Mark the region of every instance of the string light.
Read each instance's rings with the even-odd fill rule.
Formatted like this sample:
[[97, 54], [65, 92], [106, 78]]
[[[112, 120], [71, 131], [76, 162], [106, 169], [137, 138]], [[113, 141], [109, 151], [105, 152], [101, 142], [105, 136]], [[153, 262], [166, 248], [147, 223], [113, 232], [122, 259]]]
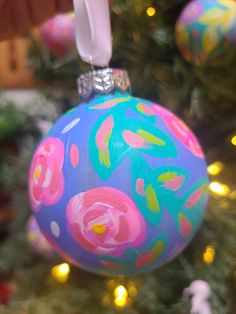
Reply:
[[214, 247], [212, 246], [208, 246], [205, 251], [204, 250], [203, 256], [202, 258], [204, 263], [207, 264], [212, 264], [214, 261], [216, 252]]
[[231, 139], [231, 144], [235, 146], [236, 146], [236, 135], [234, 135]]
[[125, 307], [127, 303], [128, 292], [126, 288], [122, 285], [120, 285], [116, 287], [114, 291], [114, 295], [115, 297], [114, 302], [117, 307]]
[[219, 195], [224, 196], [228, 195], [230, 192], [230, 190], [228, 186], [224, 184], [222, 184], [216, 181], [212, 181], [214, 182], [211, 182], [209, 186], [211, 191], [214, 193]]
[[148, 7], [146, 11], [147, 15], [150, 17], [154, 16], [156, 13], [156, 9], [153, 7]]
[[216, 175], [217, 175], [221, 172], [223, 168], [223, 164], [220, 162], [216, 162], [212, 163], [211, 165], [209, 165], [207, 169], [209, 174], [213, 176]]
[[115, 297], [122, 296], [126, 298], [127, 298], [128, 294], [127, 289], [122, 285], [120, 285], [116, 287], [114, 291], [114, 293]]
[[62, 283], [67, 281], [69, 276], [70, 271], [70, 267], [68, 263], [64, 263], [57, 265], [52, 268], [51, 271], [52, 276], [58, 281]]

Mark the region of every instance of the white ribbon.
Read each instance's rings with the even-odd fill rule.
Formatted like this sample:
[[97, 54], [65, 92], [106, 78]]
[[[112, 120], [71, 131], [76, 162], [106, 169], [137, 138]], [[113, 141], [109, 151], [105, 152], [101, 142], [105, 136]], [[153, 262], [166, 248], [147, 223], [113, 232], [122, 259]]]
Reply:
[[79, 53], [82, 60], [93, 65], [104, 67], [104, 66], [108, 66], [112, 55], [112, 46], [111, 31], [110, 18], [109, 5], [108, 0], [73, 0], [74, 4], [75, 13], [76, 35], [76, 45]]

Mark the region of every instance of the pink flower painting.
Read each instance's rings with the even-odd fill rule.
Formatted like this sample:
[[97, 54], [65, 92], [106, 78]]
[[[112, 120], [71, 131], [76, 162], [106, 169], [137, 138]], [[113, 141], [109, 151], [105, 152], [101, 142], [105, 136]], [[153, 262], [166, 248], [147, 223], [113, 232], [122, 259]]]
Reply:
[[185, 123], [172, 113], [169, 111], [155, 104], [153, 107], [156, 111], [157, 113], [163, 120], [167, 126], [179, 141], [190, 151], [196, 156], [202, 158], [204, 158], [204, 154], [202, 150], [198, 141], [195, 136]]
[[64, 186], [64, 178], [62, 173], [62, 169], [64, 160], [64, 146], [60, 139], [51, 137], [50, 137], [43, 141], [40, 145], [36, 151], [31, 166], [29, 176], [29, 194], [32, 206], [34, 211], [39, 211], [42, 204], [45, 205], [52, 205], [58, 202], [63, 194]]
[[121, 191], [110, 187], [102, 187], [89, 190], [83, 193], [78, 194], [71, 199], [67, 206], [66, 215], [69, 232], [76, 242], [85, 249], [95, 254], [104, 255], [121, 256], [127, 248], [133, 247], [137, 247], [146, 239], [146, 228], [145, 221], [132, 200], [127, 195]]

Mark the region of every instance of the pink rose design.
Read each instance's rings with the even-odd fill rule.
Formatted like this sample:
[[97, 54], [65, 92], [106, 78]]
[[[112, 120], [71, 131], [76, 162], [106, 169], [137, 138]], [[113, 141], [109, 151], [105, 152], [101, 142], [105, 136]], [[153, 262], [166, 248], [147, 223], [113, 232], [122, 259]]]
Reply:
[[59, 201], [63, 193], [64, 187], [64, 178], [62, 173], [62, 169], [64, 160], [64, 146], [60, 139], [51, 137], [50, 137], [43, 141], [40, 145], [36, 151], [33, 158], [30, 170], [29, 177], [29, 193], [32, 206], [33, 210], [36, 211], [40, 210], [41, 204], [48, 205], [53, 205]]
[[169, 111], [160, 106], [156, 104], [152, 106], [154, 107], [157, 113], [163, 120], [168, 127], [181, 143], [196, 156], [202, 158], [204, 158], [204, 154], [198, 141], [195, 136], [188, 127], [185, 123], [172, 113]]
[[138, 247], [144, 240], [146, 236], [146, 227], [144, 219], [131, 199], [123, 192], [113, 188], [107, 187], [101, 187], [99, 188], [95, 188], [83, 193], [78, 194], [71, 199], [67, 206], [66, 215], [69, 231], [74, 240], [78, 242], [80, 246], [95, 254], [103, 254], [113, 256], [121, 256], [128, 247]]

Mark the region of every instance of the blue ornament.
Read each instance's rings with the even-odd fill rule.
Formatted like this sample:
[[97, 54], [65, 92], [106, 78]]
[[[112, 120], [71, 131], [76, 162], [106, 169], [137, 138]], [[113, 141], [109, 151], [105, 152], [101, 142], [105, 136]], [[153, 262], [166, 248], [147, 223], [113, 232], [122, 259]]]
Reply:
[[68, 260], [81, 267], [90, 271], [100, 273], [130, 275], [142, 273], [160, 266], [176, 257], [189, 243], [200, 226], [206, 207], [208, 195], [208, 180], [204, 156], [198, 141], [186, 125], [171, 112], [150, 101], [134, 97], [127, 91], [116, 90], [106, 94], [96, 94], [62, 116], [42, 140], [33, 157], [29, 177], [29, 191], [32, 208], [40, 228], [57, 252]]

